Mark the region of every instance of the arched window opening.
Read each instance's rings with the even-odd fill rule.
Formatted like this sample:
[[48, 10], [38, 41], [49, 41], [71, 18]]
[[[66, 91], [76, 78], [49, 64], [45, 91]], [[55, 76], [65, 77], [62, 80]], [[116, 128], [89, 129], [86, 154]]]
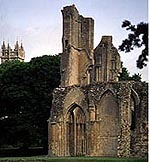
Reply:
[[68, 113], [68, 119], [67, 126], [68, 134], [67, 132], [68, 140], [68, 147], [70, 156], [82, 156], [86, 154], [86, 128], [85, 119], [85, 115], [83, 111], [80, 107], [76, 105], [76, 106], [71, 109], [70, 110]]
[[96, 81], [100, 81], [100, 76], [99, 71], [100, 67], [98, 66], [96, 66], [95, 69], [95, 73]]
[[[97, 137], [99, 142], [98, 146], [99, 148], [99, 154], [103, 156], [117, 156], [118, 139], [119, 121], [119, 108], [114, 92], [109, 89], [105, 91], [101, 97], [99, 102], [97, 106], [97, 119], [99, 122], [99, 136]], [[109, 143], [107, 146], [106, 143]]]

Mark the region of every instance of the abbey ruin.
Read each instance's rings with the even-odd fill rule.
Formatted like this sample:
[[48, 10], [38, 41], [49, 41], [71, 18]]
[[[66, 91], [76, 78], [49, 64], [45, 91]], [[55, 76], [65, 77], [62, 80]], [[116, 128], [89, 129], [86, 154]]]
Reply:
[[113, 45], [112, 36], [103, 36], [98, 46], [94, 49], [93, 45], [94, 35], [94, 20], [91, 18], [86, 18], [80, 15], [78, 11], [74, 5], [64, 7], [62, 11], [63, 19], [63, 35], [62, 37], [63, 51], [61, 55], [61, 83], [60, 87], [56, 88], [53, 93], [53, 101], [49, 119], [48, 134], [49, 139], [48, 143], [49, 147], [49, 156], [95, 156], [130, 157], [146, 157], [148, 153], [148, 85], [144, 82], [118, 81], [118, 77], [121, 71], [121, 63], [120, 56], [117, 50]]

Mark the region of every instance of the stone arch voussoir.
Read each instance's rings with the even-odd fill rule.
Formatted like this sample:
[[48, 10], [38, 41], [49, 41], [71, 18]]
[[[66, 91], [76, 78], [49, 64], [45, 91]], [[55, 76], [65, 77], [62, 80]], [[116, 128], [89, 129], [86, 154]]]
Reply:
[[131, 94], [135, 101], [136, 106], [138, 106], [140, 102], [140, 99], [137, 93], [134, 89], [131, 89]]

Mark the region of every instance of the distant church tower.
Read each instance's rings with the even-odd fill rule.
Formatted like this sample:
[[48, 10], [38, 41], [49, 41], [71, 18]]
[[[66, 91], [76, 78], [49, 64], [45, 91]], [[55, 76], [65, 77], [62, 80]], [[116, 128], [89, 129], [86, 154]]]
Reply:
[[1, 59], [1, 63], [5, 63], [3, 62], [10, 60], [8, 61], [14, 60], [18, 60], [22, 62], [24, 61], [25, 57], [25, 53], [22, 43], [21, 43], [20, 47], [17, 40], [14, 48], [14, 50], [12, 50], [8, 42], [7, 46], [5, 45], [5, 41], [3, 41], [3, 43], [1, 47], [1, 53], [0, 57]]

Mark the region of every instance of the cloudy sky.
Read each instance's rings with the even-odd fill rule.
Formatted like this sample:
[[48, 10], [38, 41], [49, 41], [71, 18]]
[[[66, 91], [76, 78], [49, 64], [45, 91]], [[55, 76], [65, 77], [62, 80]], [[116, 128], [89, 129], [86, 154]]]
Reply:
[[[37, 56], [53, 54], [59, 54], [62, 50], [61, 37], [62, 39], [62, 19], [61, 10], [64, 6], [69, 5], [75, 4], [80, 14], [86, 17], [90, 17], [94, 18], [95, 22], [94, 44], [95, 48], [101, 40], [102, 35], [113, 35], [113, 42], [114, 46], [118, 48], [121, 43], [123, 39], [127, 37], [127, 33], [121, 26], [123, 20], [130, 20], [134, 24], [141, 22], [148, 22], [148, 0], [0, 0], [0, 39], [1, 45], [3, 40], [10, 43], [13, 49], [16, 40], [22, 41], [25, 49], [26, 55], [25, 61], [30, 61], [30, 59]], [[142, 74], [143, 80], [148, 80], [147, 72], [149, 68], [145, 68], [142, 70], [136, 69], [136, 61], [141, 50], [136, 50], [131, 53], [126, 53], [120, 52], [121, 56], [121, 60], [123, 61], [125, 67], [129, 70], [130, 74], [138, 73]]]

